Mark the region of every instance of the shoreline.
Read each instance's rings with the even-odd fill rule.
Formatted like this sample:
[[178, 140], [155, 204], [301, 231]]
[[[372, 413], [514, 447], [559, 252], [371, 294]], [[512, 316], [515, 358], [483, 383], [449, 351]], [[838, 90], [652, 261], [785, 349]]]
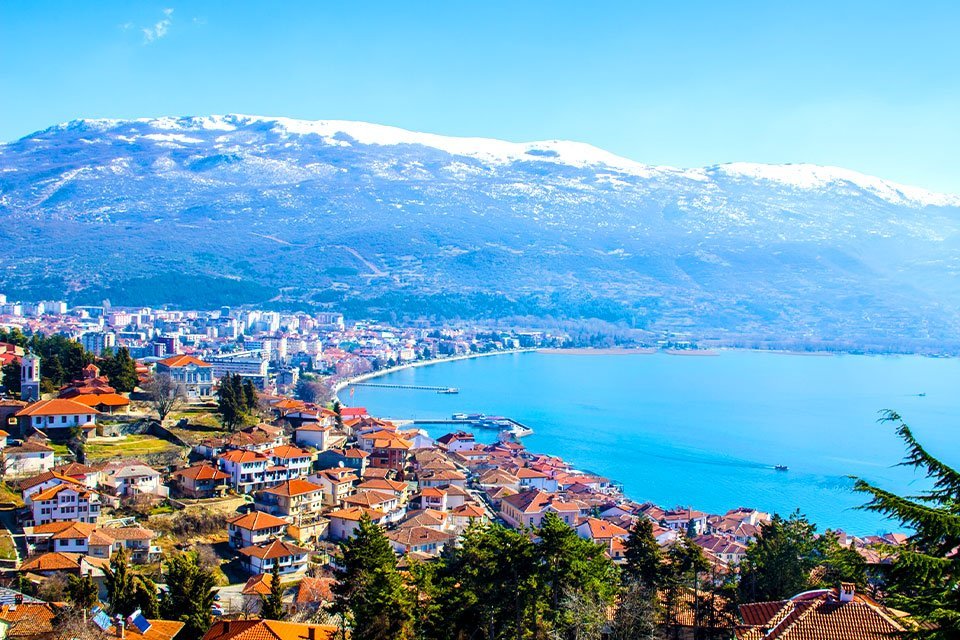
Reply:
[[481, 353], [474, 353], [427, 360], [416, 361], [358, 375], [337, 382], [332, 389], [333, 393], [332, 399], [337, 401], [344, 406], [350, 406], [343, 402], [339, 397], [340, 392], [353, 384], [367, 381], [404, 370], [478, 358], [501, 355], [537, 352], [537, 348], [523, 348], [519, 349], [511, 349]]

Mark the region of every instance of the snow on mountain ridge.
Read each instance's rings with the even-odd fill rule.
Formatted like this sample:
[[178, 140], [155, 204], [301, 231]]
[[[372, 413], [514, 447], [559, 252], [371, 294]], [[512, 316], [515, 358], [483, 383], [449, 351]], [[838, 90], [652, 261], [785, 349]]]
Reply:
[[[894, 204], [913, 206], [960, 206], [960, 195], [938, 193], [917, 187], [896, 183], [845, 168], [804, 163], [792, 164], [770, 164], [735, 162], [688, 169], [644, 164], [609, 152], [587, 143], [558, 140], [511, 142], [493, 138], [449, 136], [411, 131], [402, 128], [359, 121], [331, 120], [313, 120], [238, 114], [204, 116], [121, 119], [80, 119], [52, 127], [44, 131], [66, 130], [79, 127], [91, 127], [104, 131], [131, 123], [144, 124], [163, 132], [209, 130], [229, 132], [253, 124], [271, 125], [274, 131], [290, 136], [317, 135], [330, 145], [348, 146], [341, 133], [361, 144], [389, 146], [408, 144], [437, 149], [456, 156], [470, 157], [492, 164], [508, 164], [520, 161], [538, 160], [582, 168], [605, 167], [641, 178], [676, 178], [709, 183], [717, 173], [735, 179], [759, 180], [781, 184], [795, 189], [812, 190], [847, 183]], [[142, 135], [147, 139], [197, 144], [197, 139], [174, 133]]]

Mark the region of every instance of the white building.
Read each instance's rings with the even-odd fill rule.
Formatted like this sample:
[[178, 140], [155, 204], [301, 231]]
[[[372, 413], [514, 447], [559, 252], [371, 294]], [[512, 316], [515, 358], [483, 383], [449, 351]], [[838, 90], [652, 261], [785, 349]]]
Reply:
[[61, 484], [32, 496], [32, 514], [34, 526], [59, 521], [72, 521], [92, 523], [96, 523], [100, 513], [101, 502], [99, 493], [90, 489], [71, 484]]

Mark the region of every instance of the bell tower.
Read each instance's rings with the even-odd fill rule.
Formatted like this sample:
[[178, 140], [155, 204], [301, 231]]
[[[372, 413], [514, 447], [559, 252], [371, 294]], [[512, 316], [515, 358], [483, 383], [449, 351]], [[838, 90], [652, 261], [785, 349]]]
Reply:
[[21, 400], [28, 401], [38, 401], [40, 398], [40, 358], [29, 352], [21, 358]]

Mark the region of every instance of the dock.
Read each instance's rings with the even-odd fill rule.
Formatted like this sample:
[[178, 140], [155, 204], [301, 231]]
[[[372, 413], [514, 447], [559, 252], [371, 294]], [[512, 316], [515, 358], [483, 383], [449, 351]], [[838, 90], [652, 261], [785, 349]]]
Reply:
[[355, 382], [348, 386], [361, 387], [386, 388], [434, 391], [438, 393], [448, 393], [452, 394], [460, 392], [458, 388], [452, 387], [447, 387], [423, 385], [390, 384], [382, 383], [377, 383]]
[[412, 425], [451, 425], [461, 427], [488, 429], [495, 429], [502, 432], [508, 432], [517, 439], [534, 434], [533, 429], [511, 418], [499, 417], [484, 417], [474, 418], [428, 419], [414, 419]]

